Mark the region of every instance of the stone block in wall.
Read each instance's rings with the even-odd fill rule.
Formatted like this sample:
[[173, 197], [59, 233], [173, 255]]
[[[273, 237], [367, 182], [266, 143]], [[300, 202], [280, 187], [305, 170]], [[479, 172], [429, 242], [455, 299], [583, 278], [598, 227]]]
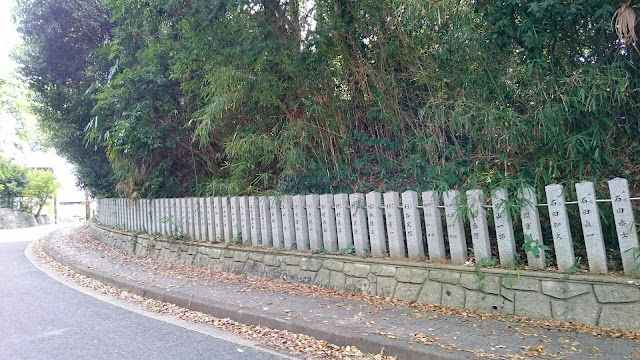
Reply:
[[235, 261], [231, 263], [229, 271], [235, 274], [243, 274], [244, 272], [244, 268], [246, 263], [242, 262], [237, 262]]
[[363, 294], [368, 294], [369, 292], [370, 283], [368, 279], [364, 278], [351, 277], [347, 277], [345, 281], [345, 291]]
[[421, 284], [428, 278], [429, 270], [410, 268], [406, 268], [398, 267], [396, 273], [395, 278], [400, 282], [408, 283]]
[[331, 270], [325, 269], [326, 268], [322, 268], [318, 270], [316, 277], [314, 281], [314, 285], [325, 287], [329, 287], [330, 283]]
[[342, 272], [336, 271], [332, 271], [330, 277], [330, 285], [329, 283], [330, 288], [338, 290], [343, 290], [345, 289], [346, 277]]
[[599, 310], [599, 305], [594, 295], [589, 292], [569, 299], [557, 300], [551, 300], [551, 305], [553, 317], [554, 319], [562, 321], [579, 323], [591, 325], [597, 325]]
[[429, 279], [433, 281], [455, 285], [459, 283], [460, 273], [444, 270], [431, 270], [429, 273]]
[[200, 246], [197, 248], [197, 252], [201, 254], [204, 254], [208, 256], [211, 249], [212, 248], [210, 248], [206, 246]]
[[319, 259], [303, 258], [301, 259], [300, 260], [300, 265], [301, 269], [306, 270], [308, 270], [316, 272], [322, 267], [322, 260]]
[[502, 288], [501, 291], [501, 295], [507, 300], [513, 302], [515, 301], [515, 290], [511, 289]]
[[265, 266], [265, 277], [272, 279], [281, 279], [282, 275], [282, 271], [279, 267], [273, 266]]
[[263, 259], [263, 263], [268, 266], [275, 266], [276, 264], [276, 255], [272, 254], [265, 254]]
[[171, 250], [170, 246], [169, 248], [162, 249], [165, 250], [164, 254], [162, 254], [162, 258], [159, 260], [165, 261], [169, 261], [173, 259], [175, 259], [175, 252], [171, 251]]
[[515, 315], [525, 316], [535, 318], [552, 318], [551, 307], [551, 301], [546, 295], [539, 293], [527, 291], [516, 290], [514, 295], [515, 311]]
[[381, 265], [372, 265], [371, 270], [372, 273], [379, 276], [394, 277], [396, 273], [397, 269], [395, 266]]
[[343, 273], [344, 271], [345, 275], [350, 276], [361, 278], [365, 278], [369, 275], [371, 268], [371, 266], [367, 264], [363, 264], [345, 263], [343, 269]]
[[177, 262], [181, 264], [188, 265], [193, 265], [194, 255], [190, 254], [187, 252], [180, 252], [176, 254]]
[[512, 301], [511, 301], [505, 299], [504, 301], [502, 314], [507, 314], [514, 315], [515, 313], [515, 303]]
[[636, 316], [640, 313], [640, 303], [636, 302], [637, 303], [617, 304], [603, 304], [598, 323], [598, 326], [605, 327], [619, 327], [633, 329], [640, 329], [640, 316]]
[[540, 291], [540, 281], [536, 279], [531, 279], [522, 277], [510, 276], [502, 276], [502, 286], [508, 289], [528, 291]]
[[640, 301], [640, 288], [619, 284], [612, 284], [610, 285], [594, 285], [595, 294], [597, 298], [600, 303], [627, 303]]
[[427, 280], [423, 285], [417, 301], [422, 303], [433, 304], [440, 304], [442, 300], [442, 289], [443, 285], [438, 282]]
[[549, 296], [559, 299], [567, 299], [587, 293], [591, 293], [591, 285], [586, 284], [574, 283], [566, 281], [542, 281], [542, 293]]
[[428, 276], [428, 270], [418, 269], [412, 269], [411, 271], [410, 282], [414, 284], [422, 284], [427, 280]]
[[395, 288], [398, 283], [396, 279], [391, 277], [387, 277], [377, 276], [377, 284], [376, 295], [384, 297], [392, 297], [395, 292]]
[[199, 252], [195, 256], [194, 261], [194, 265], [201, 267], [206, 267], [208, 264], [210, 260], [208, 254], [207, 254]]
[[288, 255], [283, 257], [283, 263], [287, 264], [288, 265], [299, 265], [300, 263], [300, 259], [298, 256]]
[[219, 249], [213, 248], [209, 250], [209, 256], [214, 259], [219, 259], [222, 255], [222, 249]]
[[305, 270], [301, 270], [298, 277], [298, 282], [309, 285], [313, 284], [317, 273], [316, 271]]
[[173, 251], [169, 253], [169, 255], [166, 261], [175, 262], [180, 264], [184, 264], [183, 254], [184, 253], [180, 251], [174, 252]]
[[474, 290], [478, 290], [484, 293], [491, 294], [500, 294], [501, 286], [500, 282], [500, 278], [496, 276], [486, 275], [482, 280], [474, 273], [462, 273], [460, 279], [460, 285], [467, 289]]
[[264, 254], [263, 253], [255, 252], [250, 252], [249, 255], [249, 259], [255, 261], [259, 262], [263, 262], [264, 256]]
[[410, 282], [411, 276], [410, 270], [412, 269], [402, 267], [398, 267], [396, 271], [395, 277], [399, 282], [403, 282], [406, 283]]
[[461, 308], [464, 308], [465, 302], [465, 290], [461, 287], [457, 285], [447, 284], [443, 284], [442, 291], [442, 297], [441, 304], [443, 305]]
[[377, 293], [377, 276], [372, 273], [370, 273], [367, 277], [368, 283], [369, 281], [369, 286], [368, 290], [366, 294], [369, 295], [376, 295]]
[[341, 261], [331, 260], [333, 259], [328, 259], [323, 262], [323, 267], [332, 271], [342, 271], [345, 263]]
[[171, 252], [168, 248], [164, 247], [166, 248], [162, 248], [158, 257], [158, 259], [162, 261], [166, 261], [171, 253]]
[[222, 258], [218, 261], [214, 262], [213, 266], [211, 266], [211, 268], [218, 271], [231, 272], [232, 266], [234, 264], [239, 264], [225, 258]]
[[403, 300], [410, 301], [416, 301], [420, 293], [422, 286], [418, 284], [415, 284], [399, 282], [396, 287], [393, 297]]
[[264, 273], [264, 265], [260, 262], [259, 262], [249, 259], [246, 263], [244, 267], [244, 275], [252, 276], [256, 276], [261, 277]]
[[299, 277], [300, 273], [301, 270], [299, 266], [295, 265], [285, 265], [283, 273], [284, 278], [282, 278], [286, 281], [297, 281]]
[[233, 258], [234, 261], [239, 262], [246, 262], [249, 258], [249, 252], [241, 251], [235, 251]]
[[233, 258], [236, 251], [232, 249], [223, 249], [223, 257], [228, 258]]
[[469, 309], [473, 309], [487, 312], [502, 313], [505, 301], [503, 297], [499, 295], [495, 295], [479, 291], [467, 290], [465, 297], [465, 303], [464, 308]]

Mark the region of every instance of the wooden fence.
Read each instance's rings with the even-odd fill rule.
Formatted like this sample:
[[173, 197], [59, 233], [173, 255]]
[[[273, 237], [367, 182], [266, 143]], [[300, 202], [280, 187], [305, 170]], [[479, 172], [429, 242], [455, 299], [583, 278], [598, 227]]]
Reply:
[[[498, 189], [491, 192], [489, 205], [482, 190], [468, 190], [465, 203], [458, 190], [442, 192], [428, 191], [419, 194], [414, 191], [402, 192], [308, 195], [143, 199], [136, 200], [107, 198], [98, 200], [98, 221], [106, 225], [137, 232], [189, 238], [198, 241], [239, 243], [278, 248], [287, 248], [317, 252], [354, 252], [358, 255], [438, 261], [448, 260], [453, 264], [467, 263], [471, 254], [476, 263], [490, 263], [496, 247], [500, 266], [510, 268], [516, 266], [517, 253], [515, 233], [523, 235], [529, 269], [547, 268], [548, 249], [551, 241], [558, 271], [565, 272], [575, 269], [576, 260], [568, 207], [577, 205], [590, 273], [606, 274], [613, 255], [606, 250], [601, 221], [604, 209], [599, 203], [610, 202], [614, 220], [621, 260], [625, 274], [637, 277], [640, 273], [640, 255], [637, 230], [631, 202], [640, 198], [631, 198], [627, 179], [616, 178], [608, 182], [610, 198], [597, 200], [593, 183], [587, 181], [575, 185], [577, 201], [565, 201], [565, 190], [561, 184], [545, 186], [546, 203], [538, 203], [534, 190], [526, 187], [513, 195], [519, 206], [513, 207], [506, 190]], [[470, 233], [472, 246], [468, 247], [467, 237]], [[521, 227], [521, 231], [514, 231], [514, 223]], [[543, 238], [543, 233], [549, 233], [551, 238]], [[512, 216], [518, 216], [520, 221], [513, 221]], [[551, 230], [543, 232], [543, 227]]]

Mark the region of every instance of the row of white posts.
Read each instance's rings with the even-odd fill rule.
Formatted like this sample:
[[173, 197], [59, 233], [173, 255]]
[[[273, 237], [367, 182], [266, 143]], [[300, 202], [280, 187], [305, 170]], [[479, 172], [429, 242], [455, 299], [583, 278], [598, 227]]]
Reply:
[[[434, 261], [449, 259], [454, 264], [464, 264], [468, 259], [464, 219], [468, 220], [475, 262], [491, 258], [491, 241], [497, 241], [500, 266], [514, 267], [517, 250], [506, 190], [498, 189], [491, 192], [491, 204], [486, 204], [483, 190], [469, 190], [464, 208], [458, 190], [445, 191], [442, 195], [433, 191], [422, 192], [420, 201], [416, 191], [397, 192], [282, 196], [252, 196], [146, 199], [98, 199], [98, 220], [103, 224], [128, 230], [188, 238], [198, 241], [232, 242], [271, 247], [334, 252], [345, 249], [354, 249], [356, 254], [420, 260], [426, 257]], [[607, 258], [597, 202], [611, 202], [624, 270], [627, 275], [639, 275], [638, 238], [631, 202], [628, 185], [625, 179], [617, 178], [609, 181], [610, 199], [596, 200], [593, 182], [576, 183], [577, 202], [566, 202], [562, 184], [545, 186], [547, 204], [538, 204], [534, 191], [527, 187], [516, 194], [521, 205], [520, 216], [525, 238], [540, 251], [537, 257], [532, 250], [527, 253], [528, 266], [533, 269], [546, 268], [545, 252], [541, 247], [547, 239], [543, 239], [538, 208], [547, 208], [558, 271], [566, 272], [576, 263], [567, 206], [578, 204], [590, 272], [603, 274], [608, 272]], [[490, 237], [486, 210], [492, 211], [496, 237]], [[445, 228], [449, 254], [445, 254]], [[446, 225], [443, 230], [442, 209]]]

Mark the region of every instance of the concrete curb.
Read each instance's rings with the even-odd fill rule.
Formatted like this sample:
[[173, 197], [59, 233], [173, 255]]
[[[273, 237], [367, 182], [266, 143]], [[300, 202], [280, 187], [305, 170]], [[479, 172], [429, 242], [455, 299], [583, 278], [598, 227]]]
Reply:
[[354, 334], [336, 330], [330, 327], [323, 327], [319, 325], [295, 319], [285, 320], [269, 317], [257, 311], [234, 308], [224, 304], [217, 304], [201, 297], [179, 293], [144, 285], [116, 277], [103, 271], [85, 266], [74, 262], [50, 247], [46, 240], [42, 245], [45, 253], [59, 263], [82, 275], [131, 293], [152, 299], [173, 304], [190, 310], [202, 312], [218, 318], [227, 318], [247, 325], [258, 325], [270, 328], [305, 334], [341, 346], [354, 346], [363, 352], [396, 356], [398, 359], [417, 360], [429, 359], [438, 360], [466, 359], [474, 356], [470, 354], [448, 350], [435, 346], [427, 346], [416, 344], [409, 344], [396, 341], [379, 336], [365, 338], [359, 334]]

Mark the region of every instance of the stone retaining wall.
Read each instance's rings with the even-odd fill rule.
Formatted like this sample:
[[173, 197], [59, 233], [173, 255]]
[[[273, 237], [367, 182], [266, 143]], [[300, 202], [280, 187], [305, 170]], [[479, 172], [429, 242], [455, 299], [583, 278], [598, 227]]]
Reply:
[[182, 241], [121, 231], [98, 225], [91, 225], [91, 233], [94, 238], [106, 244], [146, 257], [189, 265], [195, 265], [222, 271], [320, 286], [339, 290], [428, 303], [438, 303], [443, 305], [538, 318], [549, 318], [605, 327], [617, 327], [640, 330], [640, 290], [640, 285], [634, 278], [605, 275], [566, 275], [548, 272], [517, 271], [502, 269], [482, 269], [479, 274], [474, 267], [349, 256], [318, 254], [303, 252]]
[[33, 215], [23, 212], [15, 210], [4, 208], [0, 208], [0, 229], [13, 229], [33, 227], [40, 225], [37, 220]]

